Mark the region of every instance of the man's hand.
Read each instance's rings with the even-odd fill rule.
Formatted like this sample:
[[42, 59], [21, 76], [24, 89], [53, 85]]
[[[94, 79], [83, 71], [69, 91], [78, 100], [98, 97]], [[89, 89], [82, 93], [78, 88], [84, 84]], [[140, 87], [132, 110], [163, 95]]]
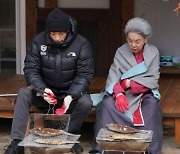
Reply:
[[64, 99], [63, 106], [61, 108], [57, 109], [56, 110], [56, 114], [62, 115], [62, 114], [66, 113], [66, 112], [69, 108], [70, 104], [72, 101], [73, 100], [71, 95], [67, 95]]
[[64, 103], [66, 107], [66, 109], [64, 113], [69, 109], [70, 104], [72, 101], [73, 100], [71, 95], [67, 95], [64, 99]]
[[115, 105], [117, 109], [123, 113], [128, 109], [128, 100], [124, 94], [120, 93], [115, 97]]
[[51, 89], [47, 88], [45, 88], [43, 96], [44, 100], [45, 100], [50, 104], [57, 104], [57, 99], [56, 99], [54, 94]]

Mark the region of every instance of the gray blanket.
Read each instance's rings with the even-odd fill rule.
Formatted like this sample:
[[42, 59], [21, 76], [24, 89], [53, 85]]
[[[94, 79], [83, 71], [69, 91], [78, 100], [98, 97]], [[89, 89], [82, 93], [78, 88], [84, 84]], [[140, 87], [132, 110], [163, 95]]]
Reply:
[[[147, 70], [142, 73], [131, 76], [129, 79], [133, 80], [138, 83], [153, 90], [154, 89], [158, 89], [158, 81], [160, 73], [159, 72], [159, 53], [158, 49], [154, 46], [149, 44], [145, 44], [143, 54], [144, 60]], [[136, 59], [135, 58], [127, 43], [117, 49], [114, 59], [114, 60], [110, 68], [108, 77], [106, 83], [106, 88], [107, 90], [109, 86], [113, 87], [113, 85], [121, 80], [121, 76], [126, 72], [137, 65]], [[125, 114], [132, 119], [132, 115], [137, 109], [141, 98], [143, 94], [143, 93], [134, 96], [129, 88], [126, 92], [126, 95], [129, 101], [129, 109]], [[140, 70], [136, 70], [137, 72]]]

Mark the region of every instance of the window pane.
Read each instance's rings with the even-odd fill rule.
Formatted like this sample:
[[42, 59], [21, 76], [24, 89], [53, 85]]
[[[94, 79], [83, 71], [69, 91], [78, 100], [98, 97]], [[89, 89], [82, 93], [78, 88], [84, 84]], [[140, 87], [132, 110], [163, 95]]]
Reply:
[[15, 16], [15, 0], [0, 0], [0, 74], [1, 76], [5, 74], [15, 74], [16, 72], [16, 35]]

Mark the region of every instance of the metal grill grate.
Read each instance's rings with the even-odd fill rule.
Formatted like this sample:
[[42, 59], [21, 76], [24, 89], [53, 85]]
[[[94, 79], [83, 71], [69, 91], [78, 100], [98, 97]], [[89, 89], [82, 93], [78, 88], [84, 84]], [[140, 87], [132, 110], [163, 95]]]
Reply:
[[[106, 151], [113, 150], [118, 152], [119, 151], [126, 151], [133, 152], [135, 151], [144, 152], [149, 145], [152, 139], [152, 136], [153, 132], [148, 130], [139, 130], [139, 132], [138, 133], [134, 133], [126, 134], [114, 132], [106, 129], [101, 129], [98, 134], [96, 139], [97, 143], [101, 146], [104, 151]], [[114, 140], [112, 136], [116, 137], [115, 138]], [[120, 138], [118, 139], [117, 137], [119, 136]], [[127, 138], [125, 137], [126, 135], [127, 137]]]
[[66, 152], [70, 151], [70, 150], [75, 143], [78, 143], [78, 139], [80, 138], [80, 135], [78, 135], [72, 134], [67, 132], [69, 127], [70, 115], [68, 114], [61, 115], [49, 114], [32, 113], [31, 115], [30, 113], [29, 130], [30, 130], [29, 135], [25, 137], [23, 141], [19, 143], [19, 146], [22, 146], [27, 147], [34, 150], [46, 149], [46, 151], [50, 149], [54, 151], [56, 148], [56, 151], [62, 152]]

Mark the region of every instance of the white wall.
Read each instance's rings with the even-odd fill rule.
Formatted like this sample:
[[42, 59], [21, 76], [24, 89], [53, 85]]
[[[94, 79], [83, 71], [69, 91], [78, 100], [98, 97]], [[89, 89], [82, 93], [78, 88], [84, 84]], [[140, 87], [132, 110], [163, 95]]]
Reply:
[[105, 9], [109, 8], [109, 1], [111, 0], [58, 0], [58, 6], [62, 8], [97, 8], [101, 9], [102, 8], [107, 8]]
[[134, 0], [135, 2], [135, 11], [134, 13], [136, 18], [138, 16], [143, 18], [147, 20], [151, 24], [153, 31], [152, 38], [151, 36], [150, 43], [151, 43], [157, 46], [160, 51], [160, 54], [164, 56], [169, 56], [167, 55], [174, 56], [180, 56], [180, 14], [178, 17], [173, 11], [173, 9], [176, 8], [177, 4], [180, 0]]
[[[110, 1], [109, 3], [110, 0], [57, 0], [57, 6], [63, 8], [93, 8], [104, 9], [108, 9], [110, 4], [109, 5]], [[40, 7], [44, 7], [45, 5], [45, 1], [43, 0], [38, 0], [38, 6]]]

